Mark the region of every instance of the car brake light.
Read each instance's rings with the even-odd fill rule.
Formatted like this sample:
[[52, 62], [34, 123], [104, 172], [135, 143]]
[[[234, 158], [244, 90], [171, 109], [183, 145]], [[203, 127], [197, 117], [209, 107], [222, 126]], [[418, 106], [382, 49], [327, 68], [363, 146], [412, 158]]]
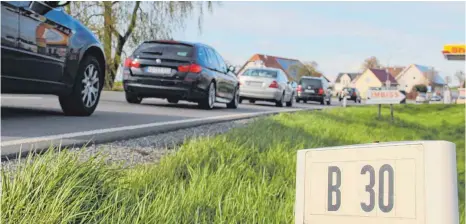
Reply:
[[200, 73], [202, 71], [202, 67], [199, 65], [195, 64], [191, 64], [189, 65], [182, 65], [178, 66], [178, 70], [179, 72], [183, 72]]
[[300, 85], [298, 85], [297, 90], [298, 92], [302, 92], [302, 86]]
[[127, 58], [124, 63], [124, 67], [127, 68], [131, 68], [131, 67], [135, 68], [139, 68], [140, 66], [140, 62], [136, 59], [134, 60], [130, 58]]
[[323, 88], [319, 88], [318, 93], [320, 95], [322, 95], [324, 92]]
[[269, 88], [278, 88], [279, 87], [277, 82], [274, 80], [269, 86]]

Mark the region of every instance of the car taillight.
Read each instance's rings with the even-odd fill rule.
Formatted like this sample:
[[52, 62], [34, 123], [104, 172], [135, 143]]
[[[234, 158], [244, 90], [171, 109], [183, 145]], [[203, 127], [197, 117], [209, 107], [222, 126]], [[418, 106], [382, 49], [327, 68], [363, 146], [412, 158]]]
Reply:
[[302, 86], [300, 85], [298, 85], [297, 90], [298, 92], [302, 92]]
[[127, 68], [139, 68], [140, 66], [140, 62], [136, 59], [127, 58], [124, 63], [124, 67]]
[[269, 88], [278, 88], [279, 87], [277, 82], [275, 81], [273, 81], [269, 86]]
[[324, 92], [323, 88], [319, 88], [318, 93], [320, 95], [322, 95]]
[[183, 72], [200, 73], [202, 71], [202, 67], [199, 65], [195, 64], [191, 64], [189, 65], [182, 65], [178, 66], [178, 70], [179, 72]]
[[356, 96], [356, 92], [352, 92], [354, 93], [351, 95]]

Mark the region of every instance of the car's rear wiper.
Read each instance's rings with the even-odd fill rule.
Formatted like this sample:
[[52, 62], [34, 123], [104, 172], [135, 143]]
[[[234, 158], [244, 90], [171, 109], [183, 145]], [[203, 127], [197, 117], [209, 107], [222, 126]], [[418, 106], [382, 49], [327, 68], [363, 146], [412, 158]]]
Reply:
[[157, 52], [152, 51], [149, 51], [145, 52], [141, 52], [147, 54], [162, 55], [163, 53], [164, 52], [160, 52], [156, 51]]

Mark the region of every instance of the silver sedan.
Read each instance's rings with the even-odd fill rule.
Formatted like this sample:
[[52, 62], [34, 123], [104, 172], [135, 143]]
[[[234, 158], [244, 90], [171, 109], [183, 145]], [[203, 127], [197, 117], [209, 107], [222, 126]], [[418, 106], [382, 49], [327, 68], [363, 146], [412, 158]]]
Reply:
[[252, 104], [256, 101], [264, 101], [275, 102], [276, 106], [281, 107], [285, 104], [289, 107], [293, 107], [294, 92], [290, 82], [283, 71], [279, 69], [271, 68], [248, 68], [244, 73], [239, 76], [240, 82], [240, 102], [243, 100], [249, 100]]

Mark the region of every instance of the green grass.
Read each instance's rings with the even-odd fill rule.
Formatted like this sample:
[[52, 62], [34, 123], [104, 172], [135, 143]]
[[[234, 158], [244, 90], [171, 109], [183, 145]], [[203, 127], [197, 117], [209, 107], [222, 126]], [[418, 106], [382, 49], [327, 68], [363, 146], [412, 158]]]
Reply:
[[433, 139], [452, 141], [457, 145], [459, 197], [462, 208], [461, 223], [464, 224], [464, 188], [465, 114], [464, 107], [457, 105], [400, 105], [395, 108], [395, 124], [391, 125], [388, 119], [388, 109], [383, 107], [383, 120], [376, 119], [377, 108], [348, 108], [317, 112], [302, 112], [294, 114], [283, 114], [259, 120], [247, 126], [213, 138], [191, 140], [182, 145], [178, 152], [165, 158], [158, 164], [146, 165], [124, 170], [117, 165], [106, 165], [99, 158], [80, 163], [76, 154], [67, 152], [45, 154], [11, 175], [2, 171], [2, 219], [10, 223], [281, 223], [293, 223], [294, 217], [296, 150], [308, 148], [386, 141]]
[[114, 82], [112, 89], [112, 91], [124, 91], [123, 84], [123, 82]]

